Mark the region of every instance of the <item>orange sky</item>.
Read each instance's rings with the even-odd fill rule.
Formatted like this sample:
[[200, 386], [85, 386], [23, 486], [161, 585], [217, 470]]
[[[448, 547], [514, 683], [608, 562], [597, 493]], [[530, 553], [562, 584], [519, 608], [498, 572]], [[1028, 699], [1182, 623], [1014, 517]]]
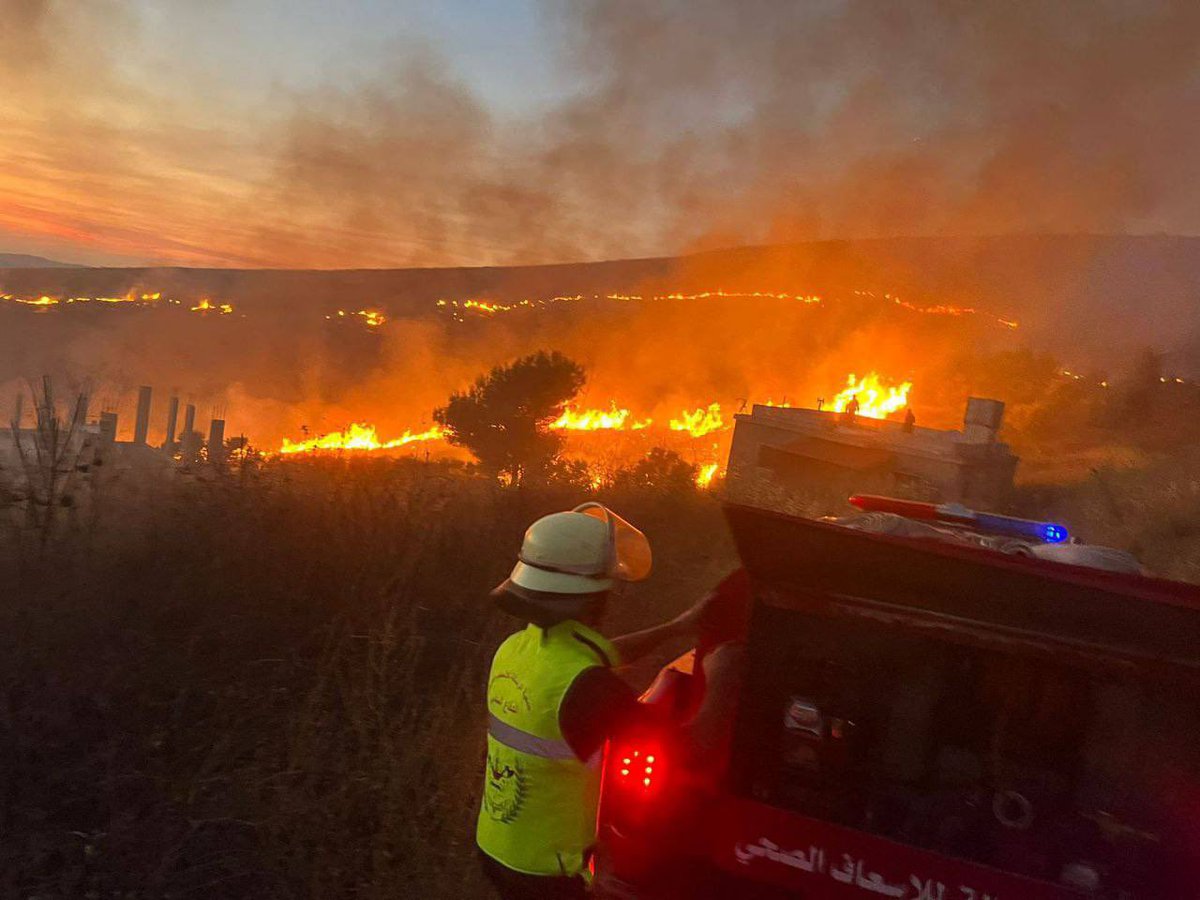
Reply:
[[1187, 113], [1200, 105], [1200, 4], [1175, 0], [1135, 7], [1077, 2], [943, 7], [937, 0], [887, 5], [857, 0], [821, 7], [756, 0], [755, 16], [716, 0], [675, 0], [653, 5], [598, 1], [550, 16], [533, 2], [419, 4], [348, 0], [335, 11], [316, 0], [192, 3], [181, 0], [0, 0], [0, 249], [101, 264], [327, 267], [496, 264], [655, 255], [701, 245], [922, 233], [1200, 231], [1200, 118]]

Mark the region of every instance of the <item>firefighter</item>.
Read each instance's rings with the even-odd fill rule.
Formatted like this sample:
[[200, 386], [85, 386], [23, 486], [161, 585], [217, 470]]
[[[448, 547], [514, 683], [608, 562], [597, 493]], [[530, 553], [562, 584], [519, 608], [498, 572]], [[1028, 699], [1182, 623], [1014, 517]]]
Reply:
[[595, 838], [601, 750], [608, 736], [653, 714], [637, 701], [635, 693], [613, 672], [614, 666], [640, 658], [671, 638], [694, 636], [708, 600], [664, 624], [610, 640], [596, 629], [616, 583], [645, 579], [651, 568], [651, 547], [642, 533], [602, 505], [591, 503], [537, 520], [526, 532], [518, 561], [509, 578], [492, 592], [502, 609], [530, 623], [501, 644], [493, 660], [487, 689], [488, 727], [485, 781], [476, 834], [486, 875], [504, 898], [581, 897], [585, 892], [590, 850]]
[[845, 408], [843, 416], [843, 421], [848, 424], [854, 423], [860, 408], [858, 397], [856, 395], [851, 397]]

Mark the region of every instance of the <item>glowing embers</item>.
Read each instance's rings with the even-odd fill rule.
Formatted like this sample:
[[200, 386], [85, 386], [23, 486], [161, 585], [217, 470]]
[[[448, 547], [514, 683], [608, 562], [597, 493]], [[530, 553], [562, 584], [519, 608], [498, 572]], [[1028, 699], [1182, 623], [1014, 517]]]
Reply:
[[384, 441], [380, 440], [375, 425], [353, 423], [343, 431], [330, 432], [298, 443], [285, 438], [278, 452], [282, 455], [310, 453], [365, 452], [394, 450], [415, 443], [441, 440], [445, 434], [443, 429], [436, 425], [422, 432], [407, 430], [399, 437]]
[[197, 305], [190, 308], [190, 311], [194, 312], [207, 313], [211, 312], [223, 315], [230, 314], [235, 310], [231, 304], [215, 304], [207, 299], [202, 299]]
[[44, 295], [33, 297], [21, 297], [10, 294], [0, 294], [0, 304], [10, 304], [31, 307], [37, 312], [43, 312], [56, 307], [94, 304], [115, 305], [132, 305], [138, 307], [146, 307], [171, 306], [185, 308], [189, 311], [205, 314], [229, 315], [235, 311], [232, 304], [213, 301], [207, 298], [197, 301], [184, 301], [164, 295], [161, 291], [143, 293], [131, 292], [123, 296], [71, 296], [59, 297]]
[[454, 321], [465, 322], [467, 317], [488, 318], [503, 314], [546, 308], [567, 303], [577, 303], [585, 300], [633, 303], [690, 302], [709, 300], [773, 300], [817, 306], [857, 298], [898, 307], [907, 311], [928, 316], [953, 317], [980, 317], [1006, 329], [1014, 330], [1020, 327], [1016, 320], [981, 311], [976, 308], [945, 303], [926, 305], [915, 304], [890, 293], [877, 294], [872, 291], [855, 290], [846, 295], [827, 299], [817, 295], [800, 292], [768, 291], [732, 291], [718, 289], [693, 292], [679, 291], [649, 294], [616, 292], [605, 294], [579, 295], [563, 295], [507, 301], [496, 299], [438, 299], [435, 305], [449, 314]]
[[670, 430], [686, 432], [693, 437], [700, 437], [727, 427], [724, 421], [719, 403], [714, 402], [705, 407], [699, 407], [692, 411], [684, 411], [679, 418], [672, 418], [669, 422]]
[[619, 293], [584, 295], [559, 295], [541, 298], [529, 298], [508, 302], [497, 300], [471, 299], [440, 299], [436, 301], [436, 306], [447, 311], [458, 321], [464, 321], [462, 312], [486, 317], [517, 311], [543, 308], [553, 305], [578, 302], [588, 299], [596, 301], [633, 302], [690, 301], [712, 299], [768, 299], [794, 301], [804, 304], [819, 304], [823, 302], [819, 296], [765, 291], [735, 292], [716, 290], [693, 293], [674, 292], [648, 295]]
[[[948, 304], [937, 304], [929, 306], [919, 306], [890, 293], [885, 292], [882, 296], [883, 300], [905, 309], [919, 314], [956, 317], [981, 315], [999, 325], [1010, 330], [1015, 330], [1020, 327], [1018, 321], [982, 312], [972, 307], [964, 307]], [[876, 294], [871, 291], [857, 291], [853, 293], [858, 296], [875, 298]]]
[[373, 310], [362, 310], [354, 311], [338, 310], [335, 315], [325, 315], [326, 320], [340, 319], [345, 320], [356, 319], [361, 321], [370, 329], [376, 329], [386, 323], [387, 318], [383, 313]]
[[836, 412], [846, 412], [853, 402], [857, 402], [856, 414], [867, 418], [883, 419], [907, 406], [909, 393], [913, 383], [907, 381], [899, 384], [885, 385], [877, 373], [872, 372], [859, 380], [853, 373], [848, 376], [845, 389], [835, 396], [830, 407]]
[[550, 424], [550, 428], [556, 430], [588, 431], [607, 430], [643, 430], [653, 423], [649, 418], [640, 420], [633, 418], [629, 409], [621, 408], [613, 400], [607, 410], [597, 409], [577, 410], [567, 405], [560, 417]]

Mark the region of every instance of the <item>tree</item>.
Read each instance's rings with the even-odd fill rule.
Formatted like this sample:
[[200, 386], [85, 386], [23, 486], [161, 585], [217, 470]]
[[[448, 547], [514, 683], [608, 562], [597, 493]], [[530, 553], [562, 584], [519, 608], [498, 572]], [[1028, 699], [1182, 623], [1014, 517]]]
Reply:
[[21, 420], [21, 397], [10, 426], [16, 454], [24, 475], [27, 521], [32, 533], [38, 536], [40, 549], [44, 552], [57, 523], [59, 508], [71, 508], [74, 504], [73, 489], [80, 474], [87, 471], [88, 467], [84, 460], [89, 447], [83, 433], [86, 405], [85, 395], [80, 394], [71, 408], [69, 417], [62, 414], [56, 403], [51, 377], [44, 376], [41, 396], [31, 387], [36, 414], [35, 427], [30, 431], [23, 430]]
[[653, 490], [668, 493], [686, 492], [694, 489], [698, 470], [696, 466], [689, 463], [676, 452], [662, 447], [655, 447], [643, 458], [633, 465], [618, 471], [613, 478], [613, 489]]
[[582, 367], [560, 353], [541, 351], [493, 369], [477, 379], [467, 391], [452, 394], [446, 406], [434, 410], [434, 419], [446, 429], [448, 442], [469, 449], [484, 469], [497, 476], [506, 476], [514, 485], [545, 475], [553, 468], [563, 445], [563, 437], [547, 428], [583, 386], [586, 376]]

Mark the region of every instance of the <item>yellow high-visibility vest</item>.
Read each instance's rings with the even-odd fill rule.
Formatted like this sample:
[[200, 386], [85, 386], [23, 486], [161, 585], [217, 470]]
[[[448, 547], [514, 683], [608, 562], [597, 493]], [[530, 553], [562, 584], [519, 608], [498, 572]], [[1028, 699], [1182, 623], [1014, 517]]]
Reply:
[[490, 673], [487, 696], [489, 724], [484, 792], [477, 827], [477, 842], [482, 851], [508, 868], [525, 874], [571, 876], [583, 873], [595, 835], [601, 771], [598, 752], [593, 760], [580, 761], [563, 738], [559, 725], [559, 708], [570, 686], [581, 673], [596, 666], [618, 664], [617, 649], [602, 635], [572, 619], [545, 629], [532, 625], [508, 638], [496, 652]]

